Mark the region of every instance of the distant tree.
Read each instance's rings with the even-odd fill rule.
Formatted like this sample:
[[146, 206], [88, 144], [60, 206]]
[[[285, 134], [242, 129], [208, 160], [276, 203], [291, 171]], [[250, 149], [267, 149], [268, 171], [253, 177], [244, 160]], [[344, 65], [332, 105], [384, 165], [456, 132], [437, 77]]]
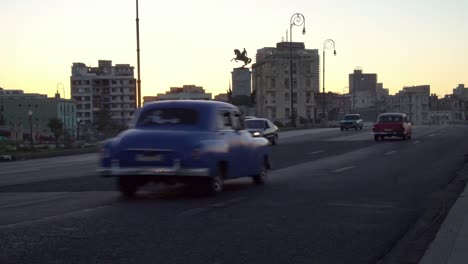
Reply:
[[125, 129], [125, 125], [121, 122], [112, 119], [111, 116], [109, 109], [105, 108], [103, 108], [98, 112], [98, 116], [96, 124], [96, 128], [99, 132], [100, 134], [106, 138], [114, 136], [119, 132]]
[[63, 135], [64, 132], [63, 127], [63, 122], [58, 118], [51, 118], [50, 120], [49, 118], [48, 126], [53, 134], [54, 134], [55, 139], [56, 147], [58, 147], [58, 142], [59, 138]]

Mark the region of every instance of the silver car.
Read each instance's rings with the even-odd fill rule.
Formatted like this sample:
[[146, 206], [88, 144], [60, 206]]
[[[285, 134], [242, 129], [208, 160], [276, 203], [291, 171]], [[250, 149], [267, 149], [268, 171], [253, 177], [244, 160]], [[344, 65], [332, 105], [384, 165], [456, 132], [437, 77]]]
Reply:
[[255, 137], [264, 137], [268, 139], [272, 144], [272, 145], [276, 145], [278, 142], [278, 127], [275, 125], [269, 120], [265, 118], [250, 118], [245, 120], [245, 126], [248, 131]]

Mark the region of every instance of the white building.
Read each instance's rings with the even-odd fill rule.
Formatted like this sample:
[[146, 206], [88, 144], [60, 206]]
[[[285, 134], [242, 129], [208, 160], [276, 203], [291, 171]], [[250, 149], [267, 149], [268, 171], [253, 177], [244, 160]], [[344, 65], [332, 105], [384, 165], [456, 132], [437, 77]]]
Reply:
[[[294, 111], [296, 119], [296, 123], [301, 120], [313, 120], [315, 109], [314, 93], [319, 91], [319, 55], [317, 49], [305, 49], [304, 43], [296, 42], [292, 42], [292, 68], [291, 70], [290, 51], [290, 42], [281, 42], [276, 44], [276, 48], [268, 47], [257, 50], [256, 62], [252, 67], [252, 87], [255, 95], [256, 111], [256, 116], [269, 118], [273, 121], [277, 121], [286, 123], [291, 121], [291, 111]], [[292, 75], [292, 95], [291, 92], [291, 71]], [[291, 110], [291, 99], [293, 104], [293, 109]]]
[[106, 60], [99, 60], [98, 67], [91, 67], [87, 66], [83, 63], [73, 63], [70, 81], [71, 91], [71, 96], [77, 103], [77, 117], [87, 133], [86, 128], [90, 128], [95, 125], [101, 110], [109, 110], [111, 119], [120, 124], [125, 125], [130, 122], [136, 107], [136, 81], [134, 77], [134, 68], [128, 64], [117, 64], [112, 67], [112, 61]]
[[413, 124], [429, 124], [432, 122], [431, 119], [429, 106], [430, 98], [430, 85], [421, 85], [419, 86], [405, 87], [400, 91], [396, 94], [388, 97], [386, 110], [389, 112], [399, 112], [404, 113], [408, 115], [410, 120]]

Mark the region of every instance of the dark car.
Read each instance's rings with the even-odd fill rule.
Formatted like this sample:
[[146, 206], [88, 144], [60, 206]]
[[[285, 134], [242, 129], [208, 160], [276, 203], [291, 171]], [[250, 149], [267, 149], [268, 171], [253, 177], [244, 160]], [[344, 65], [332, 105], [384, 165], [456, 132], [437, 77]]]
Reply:
[[363, 121], [360, 116], [359, 114], [346, 114], [343, 119], [343, 120], [340, 121], [340, 127], [341, 131], [351, 129], [359, 130], [358, 129], [362, 130], [363, 128]]
[[245, 125], [248, 131], [255, 137], [264, 137], [269, 140], [272, 144], [272, 145], [276, 145], [278, 142], [278, 127], [275, 125], [269, 120], [265, 118], [250, 118], [246, 120], [245, 121]]
[[247, 176], [252, 177], [255, 183], [260, 184], [264, 182], [267, 170], [270, 166], [268, 142], [265, 138], [255, 138], [244, 127], [243, 119], [238, 108], [228, 103], [209, 101], [183, 100], [185, 101], [164, 101], [146, 104], [137, 115], [134, 127], [123, 132], [115, 138], [106, 141], [103, 145], [101, 152], [100, 167], [96, 170], [100, 175], [117, 177], [119, 190], [126, 196], [134, 195], [138, 188], [148, 182], [161, 182], [172, 184], [179, 182], [196, 184], [205, 188], [210, 193], [222, 192], [224, 180]]
[[412, 126], [408, 119], [406, 115], [402, 113], [383, 113], [378, 116], [377, 121], [373, 126], [373, 130], [374, 140], [377, 141], [386, 137], [400, 137], [404, 140], [411, 139], [412, 135]]

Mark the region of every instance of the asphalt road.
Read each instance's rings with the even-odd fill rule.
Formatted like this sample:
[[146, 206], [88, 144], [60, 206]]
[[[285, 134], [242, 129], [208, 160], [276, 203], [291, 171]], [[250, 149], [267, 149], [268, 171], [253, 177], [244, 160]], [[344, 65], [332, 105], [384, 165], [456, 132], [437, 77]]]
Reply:
[[415, 127], [412, 141], [390, 140], [375, 143], [368, 128], [362, 131], [341, 131], [334, 129], [283, 132], [280, 136], [280, 143], [272, 148], [273, 169], [265, 186], [254, 186], [249, 178], [227, 182], [225, 192], [216, 197], [205, 197], [182, 186], [148, 186], [133, 200], [121, 199], [113, 180], [94, 176], [96, 154], [4, 163], [0, 164], [0, 263], [252, 263], [375, 263], [384, 256], [416, 221], [427, 205], [428, 197], [448, 184], [464, 164], [464, 154], [468, 153], [467, 126], [447, 127]]

